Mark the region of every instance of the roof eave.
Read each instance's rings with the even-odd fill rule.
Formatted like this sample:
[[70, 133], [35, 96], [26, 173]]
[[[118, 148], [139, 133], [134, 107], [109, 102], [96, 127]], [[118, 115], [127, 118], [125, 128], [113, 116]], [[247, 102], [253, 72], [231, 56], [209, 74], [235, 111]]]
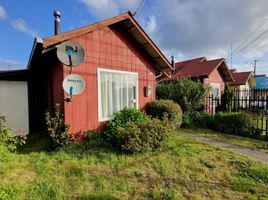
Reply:
[[40, 54], [42, 52], [43, 46], [43, 40], [41, 38], [35, 37], [33, 45], [30, 56], [28, 61], [27, 68], [25, 69], [30, 70], [31, 68], [31, 66], [32, 62], [36, 56]]
[[[100, 22], [77, 29], [46, 38], [45, 38], [43, 42], [43, 46], [45, 49], [49, 47], [57, 44], [70, 39], [77, 36], [81, 35], [94, 30], [99, 27], [108, 26], [121, 22], [125, 20], [129, 20], [137, 30], [140, 35], [146, 40], [153, 50], [158, 56], [161, 60], [159, 61], [155, 61], [155, 66], [153, 67], [159, 66], [158, 69], [163, 70], [167, 69], [171, 70], [173, 69], [170, 63], [151, 39], [145, 32], [142, 28], [136, 21], [131, 13], [132, 12], [127, 12], [123, 14], [115, 17], [104, 20]], [[146, 50], [152, 59], [157, 59], [150, 55], [150, 52]]]
[[[229, 69], [227, 64], [226, 63], [224, 58], [221, 59], [221, 60], [215, 68], [208, 74], [210, 75], [213, 71], [214, 69], [218, 69], [221, 65], [222, 64], [224, 64], [225, 67], [228, 74], [229, 75], [227, 75], [223, 73], [223, 74], [225, 77], [225, 82], [233, 82], [234, 80], [234, 79], [231, 72], [230, 73], [230, 69]], [[228, 78], [229, 76], [230, 78], [231, 79]]]

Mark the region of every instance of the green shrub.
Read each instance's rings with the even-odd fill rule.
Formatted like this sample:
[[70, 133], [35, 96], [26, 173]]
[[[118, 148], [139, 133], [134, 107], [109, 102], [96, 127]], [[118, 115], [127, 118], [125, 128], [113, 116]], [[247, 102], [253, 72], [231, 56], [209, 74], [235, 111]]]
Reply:
[[148, 118], [145, 113], [133, 108], [125, 108], [120, 111], [116, 113], [113, 120], [107, 122], [106, 129], [103, 134], [104, 139], [109, 143], [110, 143], [113, 145], [118, 146], [118, 128], [120, 127], [125, 128], [129, 126], [129, 124], [128, 122], [130, 121], [136, 124], [146, 123], [148, 120]]
[[199, 128], [214, 128], [214, 122], [213, 115], [212, 117], [209, 113], [205, 112], [197, 112], [193, 120], [194, 125]]
[[59, 149], [69, 144], [71, 138], [70, 134], [67, 133], [69, 129], [70, 126], [69, 125], [65, 123], [63, 114], [60, 111], [60, 106], [59, 104], [55, 104], [54, 111], [53, 113], [47, 112], [45, 114], [45, 118], [47, 127], [47, 131], [50, 137], [53, 149]]
[[128, 122], [128, 126], [123, 128], [123, 127], [118, 128], [118, 138], [119, 146], [122, 150], [126, 152], [133, 153], [149, 151], [153, 151], [163, 146], [169, 135], [170, 130], [171, 130], [169, 126], [169, 122], [166, 116], [164, 116], [162, 121], [156, 118], [149, 119], [148, 118], [147, 123], [135, 124], [136, 123], [130, 121]]
[[194, 128], [194, 124], [193, 123], [192, 118], [189, 113], [184, 113], [182, 119], [182, 125], [180, 125], [184, 128]]
[[85, 134], [86, 140], [87, 141], [89, 145], [102, 146], [103, 146], [105, 142], [103, 138], [103, 133], [99, 131], [91, 130], [87, 130]]
[[165, 84], [161, 83], [163, 84], [158, 84], [156, 88], [156, 98], [159, 99], [171, 99], [171, 95], [169, 91], [168, 84]]
[[194, 116], [197, 111], [201, 111], [203, 109], [206, 95], [208, 91], [200, 81], [195, 81], [185, 78], [180, 78], [168, 82], [159, 84], [156, 91], [156, 96], [163, 99], [170, 99], [177, 103], [181, 106], [183, 113], [187, 113], [192, 116], [193, 114]]
[[226, 113], [218, 112], [214, 117], [214, 125], [216, 130], [222, 132], [230, 134], [232, 134], [244, 136], [254, 136], [254, 123], [250, 115], [246, 113], [234, 112], [236, 113]]
[[147, 105], [147, 114], [150, 115], [155, 118], [156, 117], [161, 120], [163, 119], [164, 113], [167, 113], [168, 120], [169, 120], [172, 126], [173, 124], [175, 128], [179, 128], [181, 126], [182, 120], [182, 111], [179, 105], [174, 102], [170, 100], [155, 100]]
[[196, 112], [195, 115], [191, 116], [187, 113], [186, 112], [183, 116], [183, 121], [182, 126], [185, 128], [208, 128], [213, 129], [214, 127], [214, 121], [213, 116], [206, 112]]
[[10, 128], [6, 128], [6, 117], [4, 116], [0, 116], [0, 146], [6, 148], [10, 151], [16, 151], [17, 147], [20, 146], [21, 146], [26, 143], [26, 135], [22, 133], [20, 135], [12, 136], [12, 131]]
[[221, 100], [220, 111], [225, 112], [229, 112], [230, 114], [231, 110], [232, 104], [233, 95], [234, 95], [232, 91], [230, 89], [228, 84], [226, 84], [223, 95], [222, 94]]

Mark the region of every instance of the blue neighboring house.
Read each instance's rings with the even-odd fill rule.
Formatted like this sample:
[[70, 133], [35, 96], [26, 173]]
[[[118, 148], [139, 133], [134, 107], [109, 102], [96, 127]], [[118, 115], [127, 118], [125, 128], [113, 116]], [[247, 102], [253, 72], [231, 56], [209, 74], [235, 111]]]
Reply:
[[255, 77], [256, 85], [254, 89], [268, 89], [268, 77], [265, 75], [256, 75]]

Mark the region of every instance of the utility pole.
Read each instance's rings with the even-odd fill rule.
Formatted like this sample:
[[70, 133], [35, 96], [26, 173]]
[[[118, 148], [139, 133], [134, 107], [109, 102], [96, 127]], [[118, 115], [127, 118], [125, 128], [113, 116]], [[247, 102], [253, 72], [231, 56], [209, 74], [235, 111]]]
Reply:
[[231, 44], [231, 69], [232, 67], [232, 60], [233, 54], [232, 45], [232, 41]]
[[256, 59], [253, 61], [254, 65], [254, 77], [256, 74], [256, 65], [258, 60]]

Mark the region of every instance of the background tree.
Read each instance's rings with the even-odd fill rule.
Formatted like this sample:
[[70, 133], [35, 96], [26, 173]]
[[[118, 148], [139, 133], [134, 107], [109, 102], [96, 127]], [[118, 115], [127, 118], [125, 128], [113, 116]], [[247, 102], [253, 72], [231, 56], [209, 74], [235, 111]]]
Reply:
[[195, 81], [188, 79], [184, 78], [180, 78], [168, 82], [162, 83], [157, 86], [156, 91], [157, 98], [162, 99], [170, 99], [179, 104], [184, 114], [189, 114], [187, 115], [193, 116], [198, 111], [202, 110], [204, 107], [205, 102], [205, 98], [207, 94], [207, 90], [208, 91], [200, 81]]
[[228, 84], [226, 84], [223, 95], [222, 94], [221, 103], [221, 111], [225, 112], [229, 112], [229, 113], [231, 112], [231, 108], [233, 96], [234, 95], [232, 91], [232, 89], [231, 91]]

